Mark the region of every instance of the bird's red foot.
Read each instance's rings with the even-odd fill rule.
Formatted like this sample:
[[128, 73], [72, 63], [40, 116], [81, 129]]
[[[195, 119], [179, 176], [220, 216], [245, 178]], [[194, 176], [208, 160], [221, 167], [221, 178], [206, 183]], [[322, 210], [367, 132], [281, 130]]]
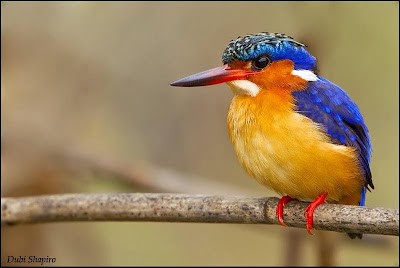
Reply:
[[279, 200], [276, 211], [276, 215], [281, 225], [286, 226], [286, 225], [283, 221], [283, 209], [286, 203], [293, 200], [298, 200], [296, 199], [291, 197], [287, 195], [288, 196], [284, 196]]
[[321, 204], [325, 202], [325, 199], [327, 195], [327, 193], [322, 193], [309, 205], [306, 208], [304, 212], [304, 217], [305, 215], [307, 219], [306, 222], [307, 231], [310, 235], [314, 235], [310, 231], [314, 229], [313, 226], [313, 214], [316, 207]]

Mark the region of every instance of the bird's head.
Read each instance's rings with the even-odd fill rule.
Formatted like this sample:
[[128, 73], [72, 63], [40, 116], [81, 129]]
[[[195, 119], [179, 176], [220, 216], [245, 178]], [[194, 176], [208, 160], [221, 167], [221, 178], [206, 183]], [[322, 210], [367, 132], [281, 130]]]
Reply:
[[261, 33], [253, 35], [247, 35], [231, 41], [224, 51], [222, 56], [223, 66], [212, 69], [186, 77], [170, 84], [173, 86], [190, 87], [211, 85], [226, 82], [235, 93], [249, 95], [255, 97], [261, 90], [271, 88], [271, 86], [287, 91], [302, 89], [306, 85], [308, 81], [314, 81], [318, 79], [314, 71], [316, 68], [316, 59], [306, 50], [305, 45], [296, 41], [291, 37], [283, 34], [271, 33]]

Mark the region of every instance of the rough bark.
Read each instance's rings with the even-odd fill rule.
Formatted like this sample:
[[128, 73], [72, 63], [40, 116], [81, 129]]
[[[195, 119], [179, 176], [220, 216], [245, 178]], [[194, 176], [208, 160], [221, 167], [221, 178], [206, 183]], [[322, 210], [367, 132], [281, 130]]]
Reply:
[[[278, 224], [275, 211], [279, 198], [271, 197], [263, 197], [259, 198], [173, 194], [131, 194], [119, 193], [117, 194], [76, 194], [56, 195], [16, 198], [1, 198], [1, 222], [8, 225], [19, 224], [76, 221], [143, 221], [166, 222], [230, 223], [265, 224]], [[399, 236], [399, 211], [394, 209], [322, 204], [314, 212], [314, 225], [315, 229], [344, 232], [390, 235]], [[308, 203], [296, 201], [292, 201], [285, 206], [284, 213], [284, 220], [287, 225], [292, 227], [305, 228], [305, 219], [303, 212]]]

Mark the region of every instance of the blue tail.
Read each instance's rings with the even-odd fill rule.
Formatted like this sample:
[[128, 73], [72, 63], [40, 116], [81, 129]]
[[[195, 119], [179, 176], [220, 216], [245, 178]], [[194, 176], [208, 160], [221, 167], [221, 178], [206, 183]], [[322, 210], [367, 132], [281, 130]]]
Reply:
[[366, 187], [363, 186], [361, 191], [361, 195], [360, 206], [365, 206], [366, 196]]

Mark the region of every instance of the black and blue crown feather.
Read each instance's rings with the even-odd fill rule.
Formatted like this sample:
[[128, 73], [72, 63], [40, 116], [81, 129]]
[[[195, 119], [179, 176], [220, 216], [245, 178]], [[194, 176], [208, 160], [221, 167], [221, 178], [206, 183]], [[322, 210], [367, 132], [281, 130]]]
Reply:
[[291, 37], [284, 34], [263, 32], [253, 35], [247, 35], [243, 37], [239, 37], [235, 40], [232, 40], [227, 46], [222, 55], [222, 60], [224, 64], [229, 64], [236, 60], [246, 61], [255, 59], [262, 55], [266, 55], [273, 61], [285, 59], [293, 60], [296, 69], [308, 69], [310, 70], [316, 66], [316, 60], [306, 49], [306, 45], [296, 41]]

